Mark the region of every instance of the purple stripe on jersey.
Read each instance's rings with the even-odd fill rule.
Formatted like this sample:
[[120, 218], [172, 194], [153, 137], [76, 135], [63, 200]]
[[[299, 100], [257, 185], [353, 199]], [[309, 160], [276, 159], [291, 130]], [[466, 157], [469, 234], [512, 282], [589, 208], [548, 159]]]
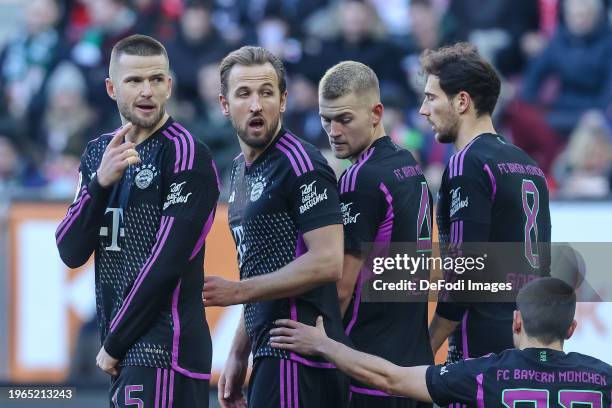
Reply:
[[86, 194], [83, 199], [79, 205], [79, 207], [70, 220], [65, 226], [65, 227], [61, 233], [57, 238], [56, 242], [59, 244], [76, 219], [79, 217], [85, 205], [91, 198], [90, 194]]
[[463, 231], [464, 221], [462, 220], [460, 221], [459, 222], [459, 231], [458, 242], [458, 246], [460, 247], [463, 241]]
[[285, 408], [285, 379], [284, 366], [285, 368], [284, 360], [281, 359], [280, 362], [280, 406], [281, 408]]
[[278, 143], [282, 145], [293, 153], [294, 158], [296, 158], [302, 172], [305, 173], [308, 171], [303, 159], [295, 146], [283, 138], [280, 138], [278, 142]]
[[345, 330], [345, 333], [348, 337], [357, 319], [361, 298], [362, 284], [363, 276], [365, 273], [363, 266], [359, 272], [356, 283], [355, 294], [353, 305], [353, 313], [350, 321]]
[[163, 383], [162, 394], [162, 401], [161, 406], [162, 408], [166, 408], [166, 398], [167, 386], [167, 382], [168, 378], [167, 377], [168, 371], [169, 370], [165, 369], [163, 371], [163, 378], [162, 385]]
[[170, 370], [170, 380], [169, 395], [169, 399], [168, 408], [172, 408], [173, 402], [174, 381], [174, 376], [175, 374], [173, 370]]
[[469, 144], [462, 149], [460, 158], [459, 167], [459, 175], [462, 175], [463, 173], [463, 165], [465, 156], [468, 150], [474, 143], [478, 138], [474, 138]]
[[481, 373], [476, 377], [477, 381], [477, 397], [476, 395], [477, 403], [477, 408], [485, 408], [484, 401], [483, 377], [483, 373]]
[[453, 248], [455, 243], [455, 238], [456, 234], [455, 233], [455, 223], [457, 223], [453, 221], [452, 223], [451, 221], [450, 234], [450, 248]]
[[303, 155], [304, 159], [306, 163], [307, 171], [313, 171], [314, 167], [310, 159], [301, 142], [290, 134], [285, 132], [284, 137], [285, 137], [291, 141], [296, 145]]
[[161, 368], [157, 368], [156, 379], [155, 404], [155, 408], [159, 408], [159, 397], [160, 385], [161, 377], [160, 379]]
[[295, 408], [299, 408], [298, 387], [298, 378], [297, 363], [293, 362], [293, 375], [294, 381], [293, 386], [294, 384], [294, 406]]
[[207, 236], [213, 224], [216, 211], [216, 207], [212, 209], [207, 220], [204, 225], [202, 232], [191, 254], [189, 260], [190, 261], [197, 255], [204, 245]]
[[87, 186], [83, 186], [81, 189], [77, 198], [69, 208], [67, 213], [65, 217], [58, 226], [56, 230], [58, 233], [69, 220], [72, 217], [73, 211], [75, 208], [79, 207], [82, 200], [84, 196], [87, 192]]
[[180, 320], [178, 308], [178, 302], [180, 294], [180, 289], [182, 281], [180, 278], [179, 281], [174, 291], [172, 298], [172, 308], [173, 330], [172, 355], [172, 366], [178, 366], [178, 358], [180, 338]]
[[180, 143], [179, 142], [175, 137], [171, 136], [169, 132], [165, 130], [161, 132], [163, 135], [174, 143], [175, 147], [175, 156], [176, 156], [174, 169], [174, 173], [178, 173], [179, 169], [181, 153]]
[[284, 147], [280, 144], [276, 142], [275, 147], [280, 150], [288, 157], [293, 168], [295, 172], [298, 177], [302, 174], [296, 162], [291, 153]]
[[192, 136], [189, 131], [188, 131], [181, 125], [177, 122], [174, 122], [173, 125], [174, 126], [181, 130], [186, 136], [190, 146], [190, 151], [189, 158], [188, 169], [192, 169], [193, 167], [194, 158], [195, 152], [195, 147], [194, 140]]
[[119, 387], [118, 387], [115, 392], [112, 398], [112, 401], [115, 408], [119, 408], [118, 406], [117, 397], [119, 389]]
[[355, 170], [352, 175], [352, 178], [350, 187], [350, 191], [354, 191], [355, 190], [357, 175], [360, 169], [365, 163], [372, 155], [375, 149], [374, 147], [373, 147], [368, 150], [364, 156], [362, 156], [362, 161], [356, 166]]
[[[165, 224], [165, 231], [160, 241], [157, 242], [152, 251], [153, 255], [147, 262], [139, 274], [128, 296], [124, 302], [119, 312], [111, 324], [110, 332], [114, 332], [118, 324], [121, 320], [137, 291], [159, 255], [165, 243], [174, 222], [174, 217], [165, 217], [167, 221]], [[162, 219], [162, 227], [164, 227], [164, 223]]]
[[355, 165], [351, 165], [347, 171], [346, 170], [344, 181], [344, 185], [343, 192], [348, 192], [348, 190], [350, 183], [351, 176], [354, 171], [356, 167]]
[[387, 188], [384, 183], [380, 183], [379, 188], [384, 194], [388, 205], [386, 214], [385, 218], [379, 227], [378, 232], [375, 238], [376, 243], [383, 242], [387, 243], [391, 241], [391, 237], [393, 226], [394, 218], [393, 199], [390, 192]]
[[385, 397], [389, 397], [392, 396], [382, 391], [359, 387], [352, 385], [350, 385], [350, 391], [359, 394], [374, 396]]
[[462, 342], [463, 356], [464, 360], [469, 358], [468, 345], [467, 326], [467, 322], [469, 310], [465, 310], [463, 318], [462, 321], [462, 325], [461, 329], [462, 333]]
[[217, 185], [218, 189], [221, 190], [221, 184], [218, 170], [214, 160], [211, 159], [211, 164], [216, 177]]
[[183, 150], [182, 149], [181, 160], [181, 171], [185, 171], [187, 169], [189, 150], [187, 143], [186, 136], [179, 132], [175, 129], [172, 127], [167, 128], [176, 136], [176, 138], [180, 140]]
[[286, 359], [286, 363], [287, 383], [287, 396], [288, 408], [292, 408], [292, 378], [291, 365], [291, 361], [287, 360]]
[[344, 193], [346, 192], [346, 188], [348, 176], [348, 173], [350, 169], [344, 172], [340, 179], [340, 193]]
[[326, 362], [318, 362], [312, 361], [295, 354], [292, 352], [290, 357], [291, 359], [292, 360], [309, 367], [317, 368], [321, 368], [332, 369], [337, 368], [332, 363]]
[[455, 178], [458, 174], [458, 169], [459, 157], [460, 153], [461, 152], [457, 153], [453, 156], [453, 175]]
[[483, 168], [488, 174], [491, 182], [492, 188], [492, 194], [491, 199], [493, 203], [495, 201], [496, 191], [496, 181], [494, 176], [489, 166], [485, 163]]
[[449, 161], [448, 167], [449, 171], [449, 179], [453, 177], [454, 177], [453, 167], [455, 156], [456, 155], [452, 155]]
[[198, 373], [190, 371], [181, 367], [177, 365], [172, 365], [172, 369], [182, 375], [191, 378], [201, 380], [210, 380], [211, 376], [211, 374]]

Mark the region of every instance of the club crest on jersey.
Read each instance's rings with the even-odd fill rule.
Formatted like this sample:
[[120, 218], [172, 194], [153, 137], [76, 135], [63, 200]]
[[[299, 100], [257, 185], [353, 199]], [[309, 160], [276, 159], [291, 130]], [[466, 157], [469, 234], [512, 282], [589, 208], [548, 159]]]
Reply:
[[251, 202], [254, 202], [258, 200], [261, 196], [262, 195], [266, 185], [266, 180], [262, 177], [257, 177], [253, 183], [251, 189], [250, 198]]
[[154, 178], [158, 174], [155, 168], [152, 164], [148, 164], [141, 167], [137, 168], [136, 173], [136, 177], [135, 175], [134, 181], [137, 187], [141, 189], [145, 189], [150, 186]]
[[456, 189], [451, 189], [451, 199], [450, 218], [458, 211], [463, 208], [468, 207], [469, 203], [469, 197], [466, 196], [462, 201], [460, 191], [461, 187], [454, 188]]
[[341, 209], [343, 216], [343, 224], [346, 225], [353, 224], [357, 222], [357, 219], [360, 214], [360, 213], [354, 214], [356, 215], [351, 215], [350, 210], [350, 209], [353, 204], [353, 202], [349, 202], [351, 203], [341, 203]]
[[302, 197], [301, 204], [299, 208], [300, 215], [302, 214], [327, 198], [327, 187], [323, 192], [318, 195], [316, 185], [316, 180], [308, 184], [304, 184], [300, 186]]
[[163, 210], [166, 210], [170, 205], [182, 203], [187, 203], [188, 200], [192, 192], [186, 193], [188, 194], [183, 194], [183, 189], [186, 182], [186, 181], [180, 183], [172, 183], [170, 186], [170, 191], [163, 206]]

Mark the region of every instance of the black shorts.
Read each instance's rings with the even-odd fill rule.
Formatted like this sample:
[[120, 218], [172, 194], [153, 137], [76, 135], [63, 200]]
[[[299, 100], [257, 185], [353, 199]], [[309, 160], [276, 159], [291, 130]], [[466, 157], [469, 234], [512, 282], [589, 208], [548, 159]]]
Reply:
[[366, 388], [359, 386], [351, 385], [350, 390], [350, 408], [368, 408], [372, 407], [381, 408], [432, 408], [432, 404], [420, 402], [408, 398], [400, 397], [390, 396], [382, 392]]
[[112, 382], [110, 396], [110, 408], [140, 408], [144, 407], [159, 408], [181, 408], [185, 407], [196, 408], [209, 408], [209, 380], [190, 378], [170, 369], [136, 366], [121, 367], [119, 376], [114, 378]]
[[336, 369], [310, 367], [288, 360], [273, 358], [260, 358], [255, 361], [249, 384], [248, 395], [248, 408], [344, 408], [348, 407], [349, 385], [348, 377]]

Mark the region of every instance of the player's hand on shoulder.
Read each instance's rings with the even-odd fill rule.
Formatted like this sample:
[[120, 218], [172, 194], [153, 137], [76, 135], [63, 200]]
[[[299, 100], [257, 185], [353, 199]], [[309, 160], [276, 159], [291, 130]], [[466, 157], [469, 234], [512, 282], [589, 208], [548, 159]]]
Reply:
[[96, 358], [96, 364], [100, 369], [109, 374], [116, 377], [119, 373], [117, 366], [120, 360], [116, 359], [108, 354], [103, 346], [100, 350]]
[[243, 294], [240, 289], [240, 282], [227, 280], [218, 276], [205, 276], [204, 281], [204, 285], [202, 293], [202, 299], [205, 307], [212, 306], [221, 306], [221, 307], [244, 303]]
[[301, 354], [312, 355], [316, 355], [320, 354], [320, 346], [327, 338], [323, 323], [323, 319], [320, 315], [316, 321], [316, 326], [311, 326], [287, 319], [280, 319], [275, 321], [276, 327], [270, 331], [270, 345], [275, 348], [287, 350]]
[[135, 148], [135, 144], [130, 142], [124, 142], [124, 138], [132, 128], [132, 123], [127, 123], [117, 131], [107, 146], [98, 169], [96, 173], [98, 182], [102, 187], [107, 188], [111, 186], [121, 179], [125, 170], [129, 165], [133, 165], [139, 163], [140, 159]]
[[218, 386], [218, 399], [219, 403], [222, 408], [247, 408], [247, 402], [242, 390], [243, 385], [245, 380], [248, 366], [248, 362], [242, 362], [230, 357], [227, 361], [223, 371], [219, 377]]

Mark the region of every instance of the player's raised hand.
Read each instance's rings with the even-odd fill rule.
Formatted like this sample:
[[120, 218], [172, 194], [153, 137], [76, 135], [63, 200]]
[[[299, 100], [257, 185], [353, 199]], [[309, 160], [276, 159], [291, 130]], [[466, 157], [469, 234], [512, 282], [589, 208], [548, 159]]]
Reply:
[[248, 362], [242, 362], [230, 356], [226, 362], [226, 364], [218, 382], [218, 399], [219, 403], [222, 408], [247, 408], [247, 402], [243, 394], [242, 389], [246, 376], [248, 366]]
[[99, 184], [105, 188], [109, 187], [121, 179], [126, 168], [130, 165], [139, 163], [140, 159], [135, 148], [135, 144], [130, 142], [124, 142], [124, 138], [132, 128], [132, 124], [128, 123], [117, 131], [107, 146], [97, 172], [97, 179]]
[[240, 282], [227, 280], [218, 276], [205, 276], [204, 281], [204, 285], [202, 293], [202, 299], [205, 306], [226, 306], [244, 303], [243, 293], [240, 289]]
[[316, 327], [307, 325], [288, 319], [280, 319], [275, 321], [276, 327], [270, 331], [270, 345], [275, 348], [287, 350], [301, 354], [314, 355], [320, 354], [319, 349], [328, 338], [325, 331], [322, 317], [318, 316], [316, 322]]

